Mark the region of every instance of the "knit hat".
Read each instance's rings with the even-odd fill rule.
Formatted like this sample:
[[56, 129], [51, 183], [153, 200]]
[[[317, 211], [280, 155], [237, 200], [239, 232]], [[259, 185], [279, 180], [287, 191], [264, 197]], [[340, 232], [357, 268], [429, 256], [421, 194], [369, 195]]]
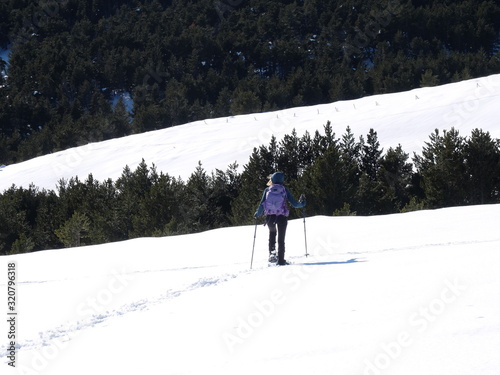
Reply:
[[281, 172], [276, 172], [274, 173], [267, 178], [271, 178], [270, 179], [267, 185], [276, 184], [283, 184], [285, 179], [285, 177], [283, 173]]

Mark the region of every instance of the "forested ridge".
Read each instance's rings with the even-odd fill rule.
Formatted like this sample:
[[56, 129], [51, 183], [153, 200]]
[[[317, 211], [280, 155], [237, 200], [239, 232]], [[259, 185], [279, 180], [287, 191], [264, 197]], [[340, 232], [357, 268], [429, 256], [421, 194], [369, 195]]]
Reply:
[[41, 190], [33, 185], [28, 188], [14, 186], [0, 194], [0, 255], [111, 242], [146, 236], [160, 236], [191, 233], [228, 226], [255, 223], [253, 216], [271, 171], [284, 171], [287, 185], [295, 195], [305, 193], [307, 200], [306, 211], [290, 209], [291, 218], [318, 215], [371, 215], [397, 213], [423, 209], [464, 205], [498, 203], [500, 199], [500, 140], [492, 138], [488, 132], [476, 129], [466, 136], [453, 129], [431, 133], [421, 153], [412, 158], [399, 146], [385, 150], [380, 147], [376, 130], [371, 129], [365, 137], [355, 138], [349, 127], [340, 138], [333, 133], [331, 123], [324, 125], [324, 135], [306, 133], [300, 137], [293, 131], [278, 142], [273, 137], [269, 144], [256, 147], [240, 173], [237, 165], [229, 165], [226, 171], [218, 170], [208, 173], [201, 163], [186, 181], [170, 176], [144, 161], [133, 171], [125, 165], [121, 176], [116, 180], [97, 181], [91, 174], [83, 181], [76, 178], [60, 181], [56, 191]]
[[458, 81], [500, 72], [500, 11], [496, 1], [465, 0], [461, 1], [338, 0], [272, 1], [250, 0], [151, 1], [63, 0], [5, 0], [0, 3], [0, 47], [10, 50], [9, 64], [0, 59], [0, 163], [9, 164], [70, 147], [184, 123], [195, 120], [323, 103]]
[[[453, 82], [500, 72], [500, 11], [496, 1], [351, 1], [286, 1], [204, 0], [198, 1], [8, 0], [0, 2], [0, 47], [10, 50], [8, 63], [0, 59], [0, 164], [9, 164], [70, 147], [181, 124], [195, 120], [318, 104]], [[500, 197], [500, 141], [479, 128], [466, 135], [454, 129], [432, 133], [421, 154], [411, 157], [399, 146], [381, 150], [375, 129], [356, 140], [348, 127], [342, 136], [335, 135], [329, 122], [322, 133], [298, 135], [294, 132], [255, 149], [240, 173], [237, 165], [207, 173], [201, 163], [186, 181], [173, 177], [144, 160], [134, 172], [126, 166], [118, 180], [96, 181], [91, 174], [83, 181], [76, 178], [60, 181], [56, 191], [13, 186], [0, 194], [0, 255], [118, 241], [138, 237], [191, 233], [225, 226], [250, 224], [270, 171], [283, 170], [290, 190], [307, 195], [307, 215], [372, 215], [469, 204], [499, 203]], [[303, 215], [301, 210], [291, 210], [291, 218]]]

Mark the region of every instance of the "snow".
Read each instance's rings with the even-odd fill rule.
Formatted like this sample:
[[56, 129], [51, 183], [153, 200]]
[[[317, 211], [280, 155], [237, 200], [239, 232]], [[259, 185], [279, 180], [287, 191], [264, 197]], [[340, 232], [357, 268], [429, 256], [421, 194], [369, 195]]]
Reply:
[[294, 264], [284, 267], [267, 267], [267, 228], [258, 225], [253, 269], [250, 265], [254, 226], [218, 229], [197, 234], [159, 238], [145, 238], [97, 246], [1, 257], [2, 295], [6, 295], [5, 286], [7, 263], [16, 262], [18, 289], [18, 340], [16, 371], [7, 366], [5, 336], [0, 351], [2, 374], [78, 374], [101, 373], [125, 374], [146, 373], [179, 374], [277, 374], [497, 374], [500, 360], [496, 352], [500, 344], [500, 301], [494, 297], [500, 288], [500, 277], [498, 273], [500, 236], [497, 229], [500, 205], [486, 205], [372, 217], [313, 217], [305, 219], [310, 257], [305, 258], [303, 220], [290, 220], [287, 236], [287, 257]]
[[[294, 264], [284, 267], [267, 267], [267, 227], [257, 226], [253, 266], [250, 270], [255, 226], [224, 228], [196, 234], [156, 238], [142, 238], [109, 244], [0, 257], [0, 295], [7, 297], [8, 264], [16, 263], [16, 369], [9, 366], [9, 327], [6, 301], [0, 325], [0, 365], [2, 374], [86, 375], [91, 374], [264, 374], [443, 375], [497, 374], [500, 363], [500, 301], [496, 296], [500, 287], [498, 267], [500, 263], [498, 222], [500, 205], [482, 205], [369, 217], [310, 217], [288, 222], [286, 256]], [[447, 130], [451, 124], [465, 135], [477, 126], [499, 138], [498, 110], [494, 103], [499, 92], [500, 75], [445, 86], [277, 112], [202, 121], [173, 128], [89, 145], [4, 167], [0, 173], [3, 189], [14, 183], [21, 186], [32, 181], [38, 186], [52, 188], [59, 177], [93, 173], [95, 178], [116, 178], [126, 163], [132, 167], [142, 159], [185, 177], [201, 159], [206, 169], [224, 168], [235, 159], [244, 164], [253, 144], [265, 143], [271, 131], [279, 137], [295, 127], [298, 132], [319, 130], [329, 118], [340, 136], [348, 124], [358, 136], [374, 127], [384, 148], [401, 143], [406, 152], [418, 151], [434, 127]], [[305, 257], [304, 229], [307, 233], [309, 257]]]
[[159, 171], [187, 180], [200, 161], [208, 173], [217, 169], [225, 170], [230, 164], [237, 162], [241, 169], [248, 161], [254, 147], [269, 144], [272, 134], [279, 140], [296, 129], [298, 135], [302, 136], [307, 130], [312, 136], [316, 130], [323, 134], [323, 128], [327, 121], [331, 122], [337, 137], [341, 137], [348, 125], [356, 137], [367, 135], [371, 127], [377, 132], [381, 146], [386, 150], [401, 144], [403, 150], [413, 156], [413, 152], [420, 153], [423, 146], [435, 129], [448, 130], [454, 127], [464, 136], [469, 136], [473, 129], [478, 128], [489, 131], [494, 138], [500, 138], [500, 128], [497, 120], [500, 115], [499, 99], [500, 95], [500, 74], [431, 88], [423, 88], [401, 93], [372, 96], [355, 100], [270, 112], [204, 120], [169, 128], [97, 143], [91, 143], [5, 167], [0, 180], [0, 191], [10, 188], [12, 184], [26, 188], [32, 183], [38, 187], [54, 190], [61, 178], [67, 179], [77, 176], [84, 181], [91, 172], [95, 179], [102, 181], [108, 178], [115, 180], [120, 176], [125, 166], [135, 169], [143, 159], [150, 166], [154, 163]]

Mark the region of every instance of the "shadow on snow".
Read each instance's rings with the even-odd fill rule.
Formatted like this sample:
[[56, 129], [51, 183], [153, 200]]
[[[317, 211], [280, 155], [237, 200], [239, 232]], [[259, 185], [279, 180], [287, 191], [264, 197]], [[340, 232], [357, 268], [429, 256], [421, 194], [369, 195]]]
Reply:
[[339, 261], [319, 262], [310, 262], [298, 263], [300, 264], [310, 266], [316, 266], [333, 265], [348, 264], [355, 263], [366, 262], [366, 260], [359, 260], [358, 258], [354, 258], [344, 261]]

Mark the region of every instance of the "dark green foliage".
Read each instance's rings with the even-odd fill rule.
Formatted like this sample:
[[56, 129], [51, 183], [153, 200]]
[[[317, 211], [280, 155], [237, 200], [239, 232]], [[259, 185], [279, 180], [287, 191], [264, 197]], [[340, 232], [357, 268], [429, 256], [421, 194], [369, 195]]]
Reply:
[[90, 222], [88, 218], [85, 214], [81, 214], [77, 211], [75, 211], [69, 220], [68, 220], [59, 228], [55, 230], [55, 233], [61, 242], [67, 247], [77, 247], [82, 245], [85, 243], [81, 240], [88, 236], [88, 232], [90, 228]]
[[355, 202], [354, 206], [359, 214], [366, 215], [381, 214], [391, 212], [391, 198], [390, 193], [384, 183], [384, 179], [386, 176], [381, 173], [382, 159], [383, 150], [380, 149], [377, 133], [371, 128], [365, 142], [363, 137], [360, 138], [360, 164], [359, 185], [356, 194]]
[[479, 129], [474, 129], [464, 148], [464, 154], [466, 174], [470, 179], [468, 193], [470, 204], [481, 204], [492, 203], [498, 200], [498, 195], [500, 192], [500, 147], [499, 140], [492, 139], [490, 134]]
[[344, 203], [344, 206], [341, 208], [334, 211], [333, 216], [355, 216], [358, 214], [354, 211], [351, 211], [351, 208], [349, 203]]
[[366, 144], [363, 138], [361, 138], [361, 162], [360, 167], [362, 172], [364, 172], [369, 180], [374, 181], [378, 180], [379, 174], [381, 157], [383, 150], [380, 149], [380, 145], [378, 141], [378, 137], [376, 132], [372, 129], [370, 129], [367, 139]]
[[[190, 233], [228, 226], [254, 223], [253, 217], [270, 174], [278, 170], [285, 171], [285, 184], [297, 198], [303, 193], [307, 196], [307, 215], [373, 215], [469, 204], [500, 203], [500, 140], [491, 138], [488, 132], [475, 129], [468, 138], [460, 136], [457, 130], [432, 133], [421, 155], [415, 155], [415, 171], [401, 145], [382, 154], [375, 130], [371, 129], [365, 141], [363, 136], [357, 142], [349, 127], [340, 139], [336, 139], [329, 121], [324, 127], [323, 135], [318, 130], [313, 138], [306, 132], [300, 139], [294, 130], [279, 142], [273, 137], [269, 145], [255, 148], [241, 175], [236, 164], [230, 165], [226, 171], [216, 170], [210, 175], [203, 169], [201, 161], [186, 182], [157, 171], [155, 166], [148, 167], [144, 159], [133, 172], [127, 165], [117, 181], [96, 181], [91, 174], [83, 183], [77, 178], [59, 182], [57, 194], [31, 186], [27, 189], [12, 187], [0, 194], [0, 254], [11, 254], [55, 248], [96, 244], [145, 236], [158, 236]], [[301, 210], [290, 209], [290, 219], [301, 217]]]
[[380, 178], [384, 195], [383, 201], [387, 202], [386, 211], [388, 213], [401, 210], [405, 205], [409, 203], [411, 191], [413, 172], [413, 165], [408, 163], [409, 155], [405, 153], [400, 144], [396, 149], [390, 148], [389, 149], [380, 162], [381, 166], [379, 173]]
[[346, 189], [344, 184], [346, 181], [342, 173], [342, 164], [340, 152], [336, 144], [331, 144], [322, 157], [317, 160], [311, 168], [307, 169], [303, 176], [303, 184], [308, 203], [308, 211], [310, 215], [313, 212], [323, 215], [330, 215], [336, 210], [342, 207], [345, 201], [344, 193]]
[[211, 228], [231, 225], [232, 205], [235, 199], [238, 195], [241, 189], [241, 175], [237, 172], [238, 166], [236, 163], [230, 165], [226, 171], [216, 170], [215, 175], [213, 175], [211, 180], [212, 190], [210, 198], [211, 209], [216, 213], [214, 220], [210, 225]]
[[415, 162], [418, 173], [421, 177], [427, 204], [432, 207], [441, 207], [466, 204], [481, 204], [498, 202], [500, 181], [500, 149], [499, 140], [492, 139], [489, 133], [478, 129], [472, 131], [470, 138], [461, 137], [458, 131], [453, 128], [449, 131], [444, 131], [441, 136], [437, 129], [430, 137], [423, 150], [422, 156], [415, 156]]
[[40, 191], [35, 187], [31, 185], [28, 189], [12, 187], [0, 195], [0, 254], [24, 252], [49, 248], [57, 248], [57, 239], [54, 232], [56, 228], [57, 222], [55, 219], [57, 201], [57, 197], [54, 192]]
[[[500, 10], [495, 0], [425, 1], [287, 1], [212, 1], [149, 1], [54, 0], [50, 1], [2, 1], [0, 7], [0, 47], [12, 50], [8, 66], [0, 59], [0, 71], [7, 69], [7, 79], [0, 75], [0, 163], [12, 163], [78, 145], [209, 118], [323, 103], [446, 83], [497, 73], [500, 68], [499, 52]], [[129, 115], [122, 102], [111, 108], [110, 103], [115, 95], [129, 93], [134, 103]]]
[[469, 203], [467, 197], [466, 173], [464, 154], [465, 139], [459, 135], [458, 131], [452, 128], [450, 131], [444, 131], [442, 137], [437, 130], [430, 137], [430, 142], [426, 142], [426, 146], [423, 148], [422, 155], [415, 158], [415, 163], [417, 167], [417, 171], [422, 175], [423, 181], [423, 186], [427, 200], [432, 207], [440, 207], [460, 205]]
[[342, 171], [346, 193], [346, 195], [350, 197], [354, 196], [359, 186], [360, 170], [359, 159], [360, 161], [361, 144], [357, 142], [349, 126], [348, 126], [345, 133], [339, 141], [339, 147], [341, 152], [342, 166], [343, 170]]

